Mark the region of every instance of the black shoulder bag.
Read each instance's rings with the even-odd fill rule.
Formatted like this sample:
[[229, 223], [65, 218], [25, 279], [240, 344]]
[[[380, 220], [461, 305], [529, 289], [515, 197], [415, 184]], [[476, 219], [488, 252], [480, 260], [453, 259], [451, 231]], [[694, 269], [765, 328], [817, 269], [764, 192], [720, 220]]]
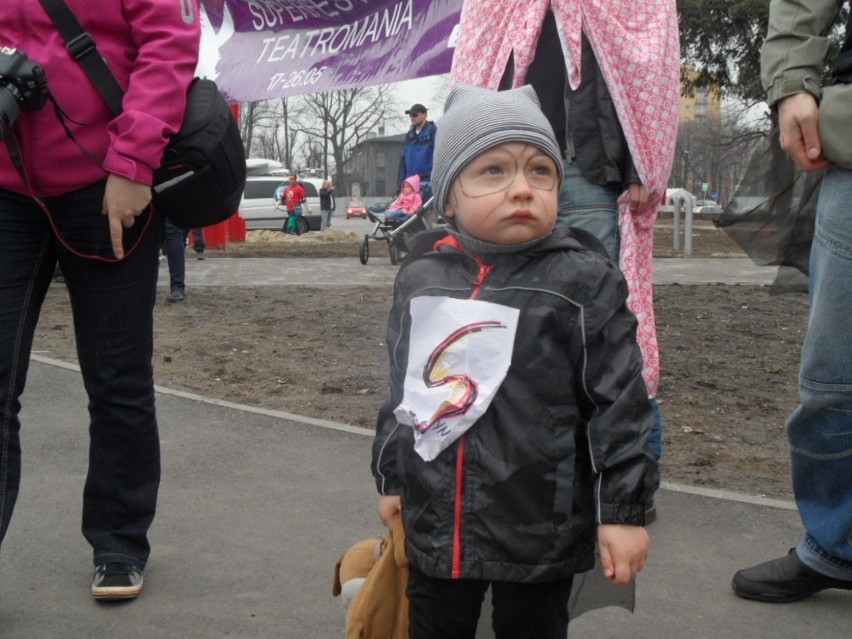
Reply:
[[[183, 125], [165, 149], [161, 165], [154, 173], [153, 199], [156, 209], [164, 214], [176, 225], [185, 229], [205, 227], [226, 220], [237, 212], [246, 181], [246, 158], [238, 126], [225, 99], [212, 80], [195, 78], [189, 87]], [[40, 0], [43, 6], [65, 41], [69, 53], [80, 64], [115, 116], [121, 113], [123, 92], [89, 34], [83, 28], [63, 0]]]

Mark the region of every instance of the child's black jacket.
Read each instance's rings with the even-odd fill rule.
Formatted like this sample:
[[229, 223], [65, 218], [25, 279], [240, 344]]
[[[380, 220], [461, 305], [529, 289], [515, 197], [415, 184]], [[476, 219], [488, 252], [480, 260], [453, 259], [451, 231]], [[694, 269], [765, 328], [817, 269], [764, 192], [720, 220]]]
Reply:
[[[480, 275], [480, 265], [452, 241], [443, 240], [435, 250], [414, 251], [397, 275], [388, 331], [391, 395], [380, 411], [373, 451], [373, 471], [380, 494], [401, 495], [411, 568], [433, 577], [533, 582], [555, 580], [590, 569], [594, 565], [595, 523], [644, 524], [644, 505], [650, 501], [660, 481], [657, 466], [646, 444], [654, 418], [642, 377], [642, 357], [635, 340], [636, 320], [626, 306], [626, 283], [615, 265], [601, 254], [599, 243], [585, 232], [558, 229], [539, 244], [522, 252], [488, 257], [492, 269], [480, 283], [476, 299], [521, 309], [510, 370], [488, 410], [469, 431], [431, 462], [422, 460], [413, 449], [413, 428], [398, 424], [392, 411], [401, 401], [407, 364], [411, 298], [421, 296], [471, 297]], [[447, 235], [445, 230], [419, 235], [418, 246], [432, 246]]]

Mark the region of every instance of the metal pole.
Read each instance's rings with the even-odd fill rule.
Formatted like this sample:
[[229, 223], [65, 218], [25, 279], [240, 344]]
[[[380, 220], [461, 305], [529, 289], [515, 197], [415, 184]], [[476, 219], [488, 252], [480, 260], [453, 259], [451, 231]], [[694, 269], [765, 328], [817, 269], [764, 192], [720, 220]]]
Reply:
[[681, 198], [675, 198], [672, 200], [673, 210], [673, 248], [676, 252], [680, 250], [680, 215], [684, 200]]
[[684, 233], [684, 253], [688, 256], [692, 255], [693, 247], [693, 208], [691, 202], [686, 202]]

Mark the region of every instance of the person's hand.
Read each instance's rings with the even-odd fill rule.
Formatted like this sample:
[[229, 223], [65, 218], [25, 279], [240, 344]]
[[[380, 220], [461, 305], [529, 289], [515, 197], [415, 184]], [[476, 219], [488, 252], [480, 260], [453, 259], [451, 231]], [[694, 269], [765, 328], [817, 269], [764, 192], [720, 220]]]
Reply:
[[391, 528], [396, 517], [400, 516], [401, 508], [401, 498], [397, 495], [391, 495], [389, 496], [381, 496], [379, 500], [378, 510], [380, 518], [383, 523], [387, 528]]
[[151, 187], [110, 173], [106, 183], [102, 212], [109, 217], [109, 227], [112, 246], [115, 257], [121, 260], [124, 256], [123, 243], [123, 229], [132, 227], [136, 219], [150, 203], [152, 198]]
[[781, 146], [803, 170], [810, 172], [825, 168], [830, 165], [829, 161], [822, 156], [822, 146], [818, 128], [819, 114], [819, 108], [814, 96], [807, 92], [803, 92], [786, 97], [778, 103], [778, 109]]
[[602, 567], [605, 576], [616, 585], [623, 585], [629, 583], [642, 568], [650, 553], [650, 538], [645, 528], [638, 526], [605, 524], [598, 527], [598, 542], [601, 555]]
[[642, 213], [648, 208], [649, 200], [649, 196], [647, 191], [643, 184], [639, 183], [630, 183], [628, 186], [628, 208], [631, 213]]

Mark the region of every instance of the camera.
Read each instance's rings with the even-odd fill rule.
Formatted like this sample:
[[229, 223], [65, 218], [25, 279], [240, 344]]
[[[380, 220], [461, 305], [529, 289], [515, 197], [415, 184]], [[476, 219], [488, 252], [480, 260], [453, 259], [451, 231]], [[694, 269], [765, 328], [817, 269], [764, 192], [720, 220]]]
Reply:
[[0, 47], [0, 139], [5, 139], [18, 117], [21, 110], [28, 111], [36, 111], [42, 108], [49, 94], [46, 77], [43, 68], [30, 60], [23, 52], [13, 48], [5, 47]]

